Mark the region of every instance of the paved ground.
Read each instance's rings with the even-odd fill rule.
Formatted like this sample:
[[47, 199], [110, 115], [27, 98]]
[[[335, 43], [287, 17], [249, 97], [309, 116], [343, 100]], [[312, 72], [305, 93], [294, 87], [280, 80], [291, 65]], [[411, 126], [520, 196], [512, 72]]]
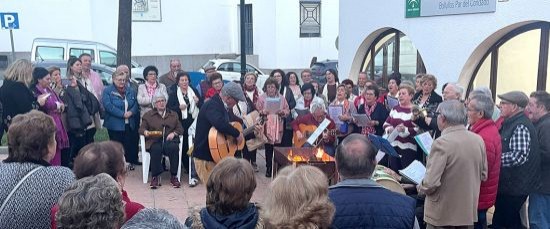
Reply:
[[[166, 209], [183, 222], [187, 217], [189, 209], [198, 206], [205, 207], [206, 186], [202, 183], [191, 189], [188, 185], [188, 174], [183, 174], [181, 179], [182, 187], [178, 189], [172, 187], [169, 181], [170, 177], [169, 172], [163, 173], [161, 184], [163, 185], [155, 190], [150, 189], [148, 184], [142, 183], [142, 173], [141, 166], [137, 166], [135, 171], [129, 171], [125, 184], [125, 189], [128, 193], [131, 200], [142, 204], [147, 207], [159, 208]], [[257, 187], [252, 198], [252, 202], [261, 202], [272, 179], [265, 177], [265, 158], [262, 150], [258, 153], [257, 160], [260, 170], [256, 175]]]

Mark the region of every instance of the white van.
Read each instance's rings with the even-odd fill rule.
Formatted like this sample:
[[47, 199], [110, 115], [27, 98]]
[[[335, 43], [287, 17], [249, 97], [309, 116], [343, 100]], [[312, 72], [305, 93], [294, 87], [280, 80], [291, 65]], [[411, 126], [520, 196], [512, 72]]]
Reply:
[[[31, 53], [31, 61], [37, 61], [37, 62], [49, 60], [63, 60], [67, 61], [71, 56], [77, 57], [84, 53], [87, 53], [91, 55], [94, 63], [96, 63], [108, 66], [112, 68], [116, 68], [117, 55], [115, 49], [102, 43], [90, 41], [74, 40], [65, 39], [45, 38], [35, 38], [33, 41]], [[137, 77], [142, 78], [143, 67], [132, 60], [132, 78]]]

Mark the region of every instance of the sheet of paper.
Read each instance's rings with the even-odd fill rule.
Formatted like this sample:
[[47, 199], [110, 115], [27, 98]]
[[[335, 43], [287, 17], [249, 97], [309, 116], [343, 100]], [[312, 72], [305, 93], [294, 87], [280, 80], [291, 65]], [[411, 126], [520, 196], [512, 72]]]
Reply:
[[388, 107], [391, 109], [400, 104], [399, 103], [399, 102], [397, 98], [393, 97], [388, 95], [387, 98]]
[[433, 139], [429, 132], [424, 132], [424, 133], [417, 135], [414, 138], [419, 145], [422, 149], [426, 155], [429, 155], [433, 143]]
[[426, 169], [424, 165], [420, 162], [417, 160], [415, 160], [408, 166], [404, 169], [400, 170], [399, 171], [400, 174], [416, 184], [420, 184], [424, 178], [425, 177]]
[[385, 153], [383, 151], [379, 150], [375, 157], [377, 164], [385, 155]]
[[353, 119], [354, 119], [357, 126], [362, 127], [367, 126], [368, 122], [371, 120], [369, 116], [366, 114], [352, 114]]
[[307, 141], [310, 145], [314, 145], [316, 140], [323, 132], [328, 126], [330, 123], [330, 121], [329, 120], [325, 118], [323, 122], [320, 123], [318, 127], [310, 136]]
[[343, 106], [339, 105], [332, 105], [328, 106], [328, 112], [329, 116], [336, 124], [340, 124], [343, 123], [339, 118], [339, 116], [343, 115]]
[[280, 104], [280, 98], [282, 97], [272, 98], [268, 97], [265, 101], [265, 108], [269, 113], [270, 114], [277, 114], [281, 109]]
[[392, 132], [388, 134], [385, 134], [383, 137], [389, 141], [387, 142], [391, 142], [390, 143], [394, 141], [397, 137], [399, 133], [397, 130], [397, 128], [394, 128]]

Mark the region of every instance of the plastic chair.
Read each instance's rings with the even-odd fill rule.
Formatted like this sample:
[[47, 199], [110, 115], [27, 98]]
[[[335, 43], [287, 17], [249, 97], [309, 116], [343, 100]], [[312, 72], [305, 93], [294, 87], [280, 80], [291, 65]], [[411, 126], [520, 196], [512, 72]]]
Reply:
[[[140, 135], [140, 146], [142, 157], [142, 167], [143, 179], [143, 183], [147, 183], [148, 181], [149, 171], [151, 158], [150, 153], [146, 151], [145, 146], [145, 137], [144, 135]], [[178, 181], [182, 182], [181, 181], [181, 164], [182, 152], [183, 140], [183, 136], [180, 136], [179, 139], [180, 140], [179, 145], [179, 150], [178, 154], [179, 156], [178, 161], [181, 163], [178, 163], [178, 170], [177, 175]]]

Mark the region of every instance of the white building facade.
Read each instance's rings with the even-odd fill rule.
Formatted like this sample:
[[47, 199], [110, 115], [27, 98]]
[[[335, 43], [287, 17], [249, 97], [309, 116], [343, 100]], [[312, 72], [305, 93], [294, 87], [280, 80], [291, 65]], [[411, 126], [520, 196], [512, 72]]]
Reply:
[[408, 3], [421, 1], [400, 0], [392, 1], [379, 0], [363, 1], [341, 0], [339, 8], [340, 12], [340, 33], [339, 68], [341, 76], [355, 79], [360, 71], [367, 71], [372, 78], [384, 84], [389, 74], [399, 71], [405, 79], [412, 80], [416, 73], [427, 72], [436, 76], [439, 81], [438, 87], [447, 82], [458, 82], [466, 88], [481, 86], [489, 86], [495, 95], [512, 90], [521, 90], [528, 94], [536, 89], [543, 90], [548, 89], [548, 51], [550, 20], [550, 1], [544, 0], [519, 1], [515, 0], [473, 0], [461, 1], [439, 0], [421, 0], [425, 4], [431, 3], [440, 9], [459, 7], [464, 4], [496, 4], [493, 12], [406, 18], [405, 13]]
[[[190, 68], [194, 70], [210, 58], [215, 58], [217, 54], [240, 53], [239, 0], [144, 0], [150, 4], [160, 4], [160, 20], [152, 21], [133, 21], [132, 26], [132, 56], [143, 64], [155, 64], [159, 62], [166, 62], [168, 58], [177, 57], [182, 59], [184, 68]], [[256, 63], [258, 67], [271, 69], [278, 68], [288, 69], [307, 68], [313, 55], [323, 59], [336, 59], [338, 55], [335, 42], [338, 32], [338, 0], [312, 0], [308, 1], [292, 0], [265, 1], [255, 0], [247, 0], [245, 4], [251, 4], [250, 10], [252, 15], [249, 30], [253, 38], [249, 44]], [[118, 11], [118, 0], [38, 0], [16, 1], [0, 0], [1, 12], [17, 12], [19, 17], [20, 29], [14, 31], [15, 50], [21, 58], [30, 53], [33, 39], [39, 37], [97, 41], [116, 48]], [[303, 2], [319, 2], [320, 33], [318, 37], [300, 37], [300, 7]], [[9, 30], [0, 30], [0, 53], [8, 55], [11, 50]], [[161, 63], [166, 66], [157, 66], [162, 70], [168, 68], [168, 63]]]

